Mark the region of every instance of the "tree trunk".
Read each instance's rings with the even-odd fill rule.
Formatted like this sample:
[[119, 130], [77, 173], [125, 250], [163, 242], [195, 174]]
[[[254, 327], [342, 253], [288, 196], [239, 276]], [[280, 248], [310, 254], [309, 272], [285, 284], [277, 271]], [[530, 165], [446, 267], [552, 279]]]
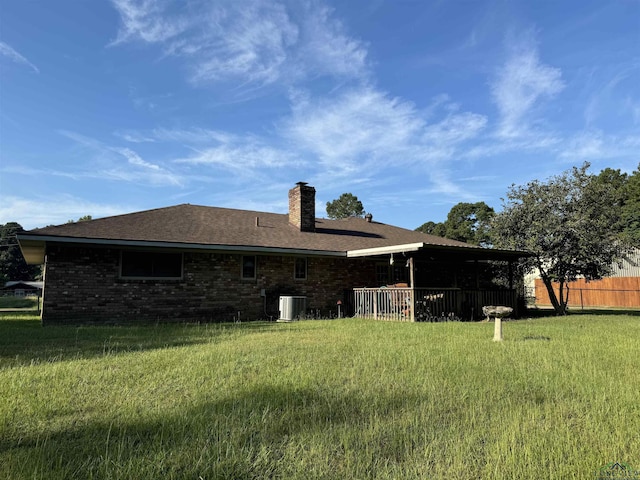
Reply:
[[[555, 311], [556, 315], [566, 315], [566, 301], [562, 298], [562, 294], [564, 286], [564, 281], [560, 281], [560, 290], [561, 298], [559, 301], [553, 286], [553, 282], [549, 277], [545, 275], [541, 275], [544, 284], [547, 289], [548, 294], [553, 307]], [[567, 297], [568, 300], [568, 294]]]
[[560, 299], [562, 306], [564, 314], [565, 316], [567, 313], [567, 306], [569, 299], [569, 294], [570, 290], [569, 283], [564, 281], [560, 284], [563, 285], [564, 283], [565, 291], [564, 296], [560, 294]]

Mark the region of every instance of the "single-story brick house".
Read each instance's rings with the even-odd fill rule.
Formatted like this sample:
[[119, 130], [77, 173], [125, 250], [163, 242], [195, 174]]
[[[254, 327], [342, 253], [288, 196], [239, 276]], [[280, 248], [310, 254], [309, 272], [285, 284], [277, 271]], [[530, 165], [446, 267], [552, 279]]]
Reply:
[[6, 295], [8, 294], [21, 297], [26, 296], [40, 296], [43, 288], [43, 282], [37, 281], [7, 281], [2, 289], [2, 293]]
[[[469, 296], [463, 297], [461, 292], [475, 292], [473, 308], [477, 313], [481, 303], [515, 304], [516, 295], [512, 288], [497, 290], [484, 284], [479, 273], [487, 261], [500, 261], [511, 264], [522, 252], [487, 249], [373, 221], [372, 217], [331, 220], [315, 218], [315, 189], [301, 181], [289, 191], [289, 214], [279, 214], [184, 204], [163, 208], [32, 230], [18, 235], [21, 251], [29, 264], [44, 264], [43, 325], [90, 322], [218, 321], [240, 319], [278, 318], [279, 298], [286, 295], [306, 297], [306, 308], [325, 316], [335, 313], [339, 301], [345, 314], [356, 314], [352, 292], [358, 287], [379, 287], [402, 284], [413, 292], [422, 287], [417, 298], [453, 298], [446, 309], [469, 308]], [[434, 289], [442, 292], [434, 297]]]

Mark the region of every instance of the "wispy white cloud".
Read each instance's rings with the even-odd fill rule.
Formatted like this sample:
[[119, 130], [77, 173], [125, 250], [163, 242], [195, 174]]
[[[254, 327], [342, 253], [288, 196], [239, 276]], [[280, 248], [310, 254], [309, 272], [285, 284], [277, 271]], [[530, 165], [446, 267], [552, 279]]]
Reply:
[[[133, 143], [149, 142], [153, 143], [180, 144], [193, 153], [186, 156], [181, 156], [173, 160], [174, 165], [184, 165], [214, 167], [219, 167], [245, 177], [259, 176], [265, 168], [276, 169], [288, 166], [299, 166], [303, 162], [293, 149], [284, 150], [274, 145], [279, 141], [273, 138], [263, 138], [253, 135], [241, 135], [223, 131], [200, 128], [182, 129], [172, 129], [158, 128], [140, 132], [136, 131], [116, 132], [117, 136]], [[159, 168], [140, 159], [135, 152], [127, 148], [113, 149], [123, 155], [132, 163], [151, 168]]]
[[36, 168], [23, 165], [11, 165], [0, 168], [0, 172], [5, 173], [37, 177], [38, 176], [43, 177], [41, 176], [53, 177], [51, 176], [62, 177], [77, 180], [84, 178], [88, 178], [86, 174], [81, 172], [57, 170], [52, 168]]
[[157, 140], [150, 135], [142, 132], [136, 131], [115, 131], [114, 135], [130, 143], [153, 143]]
[[10, 46], [4, 42], [0, 42], [0, 55], [8, 58], [14, 62], [29, 67], [37, 73], [41, 73], [40, 72], [37, 66], [36, 66]]
[[26, 230], [65, 223], [69, 220], [75, 220], [86, 215], [90, 215], [94, 218], [121, 214], [138, 210], [132, 206], [104, 204], [92, 202], [66, 194], [62, 194], [55, 196], [40, 197], [32, 195], [28, 198], [16, 196], [9, 196], [3, 197], [3, 201], [0, 205], [0, 224], [10, 221], [16, 221], [16, 215], [19, 211], [19, 222]]
[[238, 141], [240, 136], [219, 130], [214, 130], [197, 127], [192, 128], [180, 129], [157, 128], [148, 130], [140, 131], [129, 130], [125, 131], [118, 131], [113, 134], [129, 142], [134, 143], [176, 142], [189, 145], [196, 144], [205, 144], [214, 142], [221, 143], [230, 143], [230, 142]]
[[478, 159], [498, 156], [510, 152], [530, 153], [539, 152], [556, 152], [565, 141], [563, 135], [553, 132], [543, 132], [529, 131], [527, 132], [522, 132], [516, 137], [503, 137], [492, 135], [485, 136], [481, 138], [473, 145], [471, 145], [462, 152], [460, 156], [461, 158], [474, 160]]
[[607, 134], [600, 130], [592, 130], [594, 129], [577, 133], [569, 139], [559, 153], [559, 158], [566, 160], [576, 161], [587, 160], [595, 161], [603, 159], [620, 158], [629, 158], [637, 161], [638, 153], [640, 150], [640, 134], [635, 135]]
[[605, 148], [605, 141], [603, 131], [586, 131], [578, 134], [569, 140], [565, 147], [560, 153], [560, 158], [574, 160], [584, 160], [603, 157], [608, 153]]
[[[332, 18], [332, 11], [325, 6], [317, 5], [313, 11], [312, 7], [302, 15], [303, 21], [301, 31], [300, 51], [298, 55], [304, 62], [312, 74], [319, 74], [336, 75], [346, 77], [362, 77], [367, 71], [367, 46], [360, 41], [349, 36], [341, 22]], [[310, 2], [307, 7], [314, 6]]]
[[589, 73], [588, 82], [588, 95], [584, 102], [584, 115], [586, 127], [590, 129], [605, 128], [613, 121], [622, 121], [622, 125], [630, 121], [636, 124], [640, 123], [640, 100], [638, 96], [636, 86], [640, 77], [640, 62], [637, 58], [624, 62], [616, 63], [612, 61], [610, 65], [597, 69], [593, 68]]
[[[165, 185], [182, 186], [184, 182], [181, 176], [159, 165], [146, 161], [136, 152], [130, 148], [107, 145], [100, 141], [71, 131], [59, 130], [60, 134], [70, 139], [83, 148], [83, 159], [87, 158], [88, 151], [90, 162], [83, 161], [83, 169], [72, 173], [76, 176], [88, 178], [100, 178], [154, 185]], [[122, 159], [126, 160], [127, 164], [122, 164]]]
[[112, 150], [122, 155], [128, 160], [129, 164], [158, 172], [162, 170], [159, 166], [148, 162], [144, 160], [134, 151], [128, 148], [113, 147]]
[[394, 161], [405, 163], [408, 159], [408, 150], [413, 149], [413, 142], [424, 130], [425, 122], [421, 119], [412, 103], [390, 97], [379, 91], [369, 88], [351, 90], [334, 98], [310, 100], [301, 94], [293, 99], [292, 115], [283, 125], [283, 135], [300, 148], [318, 159], [323, 165], [334, 173], [346, 173], [356, 171], [365, 171], [369, 168]]
[[188, 28], [190, 23], [184, 14], [169, 10], [170, 4], [164, 0], [111, 0], [114, 6], [120, 14], [122, 25], [117, 37], [111, 45], [115, 45], [137, 39], [150, 43], [162, 42], [174, 38]]
[[632, 117], [635, 124], [640, 124], [640, 100], [635, 100], [629, 97], [625, 98], [625, 107], [630, 113]]
[[535, 106], [542, 100], [552, 98], [564, 88], [560, 69], [541, 63], [536, 45], [529, 34], [514, 40], [506, 62], [499, 70], [496, 78], [492, 85], [492, 95], [500, 113], [499, 136], [507, 138], [520, 136], [530, 128], [530, 115]]
[[[289, 142], [308, 155], [319, 160], [325, 170], [334, 175], [368, 177], [392, 166], [401, 167], [416, 166], [423, 169], [454, 157], [467, 141], [477, 136], [485, 127], [487, 120], [483, 115], [467, 112], [460, 112], [443, 97], [438, 105], [424, 112], [418, 110], [412, 103], [369, 87], [351, 89], [332, 98], [310, 99], [300, 93], [292, 98], [292, 115], [283, 125], [282, 134]], [[445, 110], [444, 117], [435, 110]]]
[[243, 2], [237, 4], [217, 5], [207, 12], [213, 27], [205, 34], [198, 37], [186, 38], [179, 44], [172, 45], [172, 53], [189, 56], [193, 62], [191, 67], [194, 81], [217, 81], [240, 77], [244, 83], [273, 83], [280, 78], [287, 65], [292, 63], [291, 52], [298, 39], [298, 29], [292, 22], [284, 7], [278, 3], [255, 2]]
[[434, 145], [449, 145], [454, 146], [476, 137], [484, 129], [487, 124], [487, 117], [476, 113], [467, 112], [456, 114], [450, 114], [441, 121], [437, 123], [430, 125], [426, 128], [423, 138], [427, 143]]
[[326, 75], [340, 77], [361, 77], [366, 70], [367, 48], [359, 41], [348, 36], [340, 22], [332, 18], [330, 10], [316, 2], [269, 2], [262, 0], [249, 0], [241, 2], [195, 2], [185, 6], [182, 2], [166, 0], [146, 0], [140, 3], [129, 0], [111, 0], [121, 17], [121, 28], [114, 45], [136, 40], [159, 45], [165, 54], [184, 58], [193, 82], [214, 82], [232, 80], [247, 84], [267, 85], [277, 82], [292, 84], [311, 75]]
[[300, 164], [300, 159], [290, 152], [264, 144], [260, 139], [244, 138], [237, 141], [229, 141], [200, 149], [194, 149], [193, 155], [175, 160], [176, 164], [201, 165], [213, 167], [220, 167], [233, 172], [237, 175], [244, 177], [251, 177], [264, 175], [264, 169], [275, 169]]
[[427, 173], [435, 168], [441, 169], [441, 162], [450, 161], [462, 156], [471, 141], [479, 137], [486, 130], [487, 118], [479, 114], [463, 111], [445, 96], [440, 97], [426, 109], [420, 111], [413, 104], [369, 86], [340, 90], [330, 97], [312, 96], [306, 91], [293, 90], [291, 94], [291, 111], [289, 116], [279, 122], [270, 136], [244, 135], [200, 128], [150, 130], [118, 132], [118, 136], [134, 142], [179, 143], [193, 153], [175, 158], [174, 165], [209, 168], [230, 172], [237, 178], [258, 178], [267, 172], [271, 175], [304, 168], [305, 179], [321, 186], [324, 178], [341, 179], [353, 185], [359, 182], [371, 182], [375, 175], [397, 168], [411, 168], [425, 175], [425, 181], [432, 181], [434, 191], [453, 192], [452, 181], [443, 174], [431, 176]]

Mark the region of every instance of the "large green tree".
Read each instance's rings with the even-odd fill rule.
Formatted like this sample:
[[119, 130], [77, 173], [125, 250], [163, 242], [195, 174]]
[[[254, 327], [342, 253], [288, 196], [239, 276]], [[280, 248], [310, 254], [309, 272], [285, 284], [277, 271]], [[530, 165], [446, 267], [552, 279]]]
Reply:
[[490, 243], [489, 234], [490, 225], [495, 211], [484, 202], [469, 203], [461, 202], [452, 207], [448, 214], [446, 221], [441, 223], [427, 222], [415, 230], [438, 236], [466, 242], [471, 244], [487, 246]]
[[[565, 314], [568, 300], [568, 283], [581, 276], [587, 279], [599, 279], [610, 273], [611, 266], [625, 254], [626, 247], [620, 240], [619, 231], [612, 227], [617, 224], [620, 214], [616, 190], [588, 172], [589, 164], [585, 164], [581, 167], [567, 171], [544, 182], [535, 180], [523, 186], [511, 185], [503, 204], [503, 210], [494, 217], [491, 228], [492, 240], [496, 247], [520, 250], [530, 252], [531, 256], [522, 259], [520, 265], [525, 273], [537, 269], [546, 287], [553, 306], [557, 314]], [[559, 287], [557, 296], [553, 285]]]
[[493, 209], [484, 202], [468, 203], [462, 202], [455, 205], [450, 211], [445, 222], [446, 232], [446, 237], [451, 239], [458, 240], [473, 244], [486, 246], [490, 243], [489, 236], [489, 230], [491, 221], [495, 213]]
[[439, 222], [427, 221], [415, 230], [420, 232], [441, 237], [446, 237], [446, 227], [444, 222]]
[[624, 203], [621, 209], [621, 221], [623, 238], [634, 246], [640, 249], [640, 163], [637, 169], [628, 177], [624, 191]]
[[350, 193], [343, 193], [339, 198], [327, 203], [326, 206], [327, 216], [332, 219], [339, 219], [351, 217], [361, 217], [365, 214], [363, 204], [359, 201], [357, 197]]
[[41, 266], [27, 265], [21, 252], [17, 240], [16, 235], [24, 231], [21, 225], [15, 222], [9, 222], [0, 226], [0, 288], [7, 281], [22, 280], [26, 281], [39, 279], [41, 273]]
[[613, 204], [619, 213], [617, 220], [610, 228], [618, 232], [624, 241], [636, 247], [640, 247], [640, 164], [637, 169], [630, 176], [622, 172], [618, 169], [604, 168], [594, 179], [595, 182], [601, 183], [603, 188], [607, 188], [611, 191]]

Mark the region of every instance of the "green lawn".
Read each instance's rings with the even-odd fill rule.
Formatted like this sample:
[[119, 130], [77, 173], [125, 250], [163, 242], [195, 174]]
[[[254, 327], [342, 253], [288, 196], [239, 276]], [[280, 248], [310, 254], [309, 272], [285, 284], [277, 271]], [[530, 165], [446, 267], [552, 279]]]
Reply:
[[38, 307], [39, 298], [32, 296], [25, 297], [7, 296], [0, 296], [0, 309], [31, 309], [36, 310]]
[[356, 319], [286, 323], [260, 323], [123, 327], [43, 327], [32, 317], [5, 314], [0, 319], [0, 479], [216, 479], [220, 478], [345, 479], [521, 479], [587, 479], [609, 462], [620, 461], [640, 469], [640, 341], [640, 317], [629, 315], [586, 315], [505, 322], [503, 343], [494, 343], [492, 323], [409, 324]]

